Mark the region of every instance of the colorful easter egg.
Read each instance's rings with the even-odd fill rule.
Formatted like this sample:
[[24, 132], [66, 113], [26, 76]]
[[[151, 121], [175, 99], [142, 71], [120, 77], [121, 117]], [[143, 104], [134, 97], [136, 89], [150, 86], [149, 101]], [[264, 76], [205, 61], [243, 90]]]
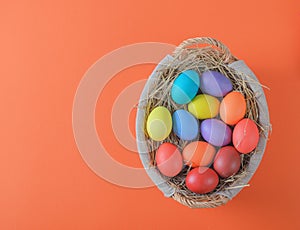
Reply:
[[202, 121], [200, 129], [201, 131], [202, 136], [206, 141], [215, 146], [223, 146], [228, 145], [231, 141], [232, 136], [232, 132], [230, 127], [220, 120], [216, 119], [207, 119], [203, 121]]
[[199, 134], [199, 124], [197, 119], [191, 114], [187, 111], [182, 109], [181, 110], [177, 110], [173, 113], [172, 117], [173, 121], [173, 130], [176, 135], [183, 140], [192, 140], [196, 138]]
[[178, 104], [185, 104], [190, 102], [196, 95], [199, 89], [199, 86], [200, 82], [198, 73], [194, 70], [187, 70], [185, 71], [184, 71], [180, 74], [177, 77], [174, 81], [171, 90], [171, 96], [174, 102]]
[[157, 167], [162, 174], [169, 177], [173, 177], [177, 175], [182, 169], [183, 165], [183, 161], [181, 153], [175, 145], [170, 143], [164, 143], [159, 146], [159, 147], [156, 152], [155, 158], [157, 165]]
[[225, 178], [229, 177], [235, 174], [239, 171], [241, 163], [241, 160], [240, 155], [237, 151], [233, 146], [226, 146], [219, 149], [215, 157], [213, 166], [215, 170], [219, 175], [220, 177]]
[[213, 118], [214, 117], [218, 115], [220, 103], [218, 99], [212, 96], [205, 94], [199, 94], [201, 95], [197, 95], [188, 105], [188, 111], [193, 114], [196, 118], [201, 119]]
[[214, 190], [217, 186], [219, 182], [219, 178], [216, 172], [213, 170], [207, 167], [198, 167], [189, 171], [185, 180], [186, 185], [189, 190], [195, 193], [202, 194], [208, 193]]
[[201, 75], [200, 80], [200, 87], [202, 92], [216, 97], [223, 97], [228, 93], [233, 90], [233, 86], [229, 78], [225, 77], [224, 75], [219, 72], [215, 71], [206, 71]]
[[147, 119], [146, 127], [149, 137], [156, 141], [161, 141], [168, 137], [172, 129], [172, 118], [170, 113], [168, 109], [162, 106], [158, 106], [152, 110]]
[[188, 165], [192, 165], [192, 167], [203, 166], [210, 166], [214, 158], [216, 151], [216, 150], [213, 146], [206, 142], [202, 141], [196, 141], [190, 143], [184, 148], [182, 153], [184, 162]]
[[246, 102], [244, 97], [242, 93], [235, 91], [228, 93], [223, 99], [220, 106], [220, 116], [221, 118], [226, 124], [233, 125], [235, 124], [245, 116], [246, 110]]
[[233, 131], [233, 144], [236, 149], [241, 153], [247, 154], [254, 150], [256, 148], [259, 141], [259, 131], [257, 127], [257, 126], [253, 120], [246, 118], [237, 123]]

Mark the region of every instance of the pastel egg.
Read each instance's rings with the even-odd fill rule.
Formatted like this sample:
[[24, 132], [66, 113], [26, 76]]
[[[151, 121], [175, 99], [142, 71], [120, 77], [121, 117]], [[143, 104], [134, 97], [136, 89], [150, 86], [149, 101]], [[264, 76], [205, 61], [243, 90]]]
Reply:
[[246, 110], [246, 102], [244, 97], [242, 93], [235, 91], [228, 93], [223, 99], [220, 106], [220, 116], [221, 118], [226, 124], [233, 125], [235, 124], [245, 116]]
[[180, 74], [177, 77], [174, 81], [171, 90], [171, 96], [174, 102], [178, 104], [185, 104], [190, 102], [196, 95], [199, 89], [200, 79], [199, 81], [199, 76], [197, 72], [193, 70], [188, 70], [184, 71]]
[[146, 128], [149, 137], [156, 141], [161, 141], [168, 137], [172, 129], [172, 118], [170, 113], [167, 108], [166, 108], [162, 106], [158, 106], [152, 110], [147, 119]]
[[239, 171], [241, 163], [241, 160], [240, 155], [237, 151], [233, 146], [226, 146], [219, 149], [215, 157], [213, 166], [215, 170], [219, 175], [220, 177], [225, 178], [229, 177], [235, 174]]
[[202, 137], [209, 143], [215, 146], [223, 146], [228, 145], [231, 141], [232, 136], [232, 132], [230, 127], [220, 120], [216, 119], [207, 119], [203, 121], [202, 121], [200, 129], [201, 131]]
[[184, 162], [188, 165], [192, 165], [192, 167], [203, 166], [210, 166], [214, 158], [216, 151], [216, 150], [213, 146], [206, 142], [202, 141], [197, 141], [189, 143], [186, 147], [185, 146], [182, 153]]
[[196, 118], [201, 119], [214, 118], [212, 117], [218, 116], [220, 103], [218, 99], [212, 96], [205, 94], [199, 94], [201, 95], [197, 95], [188, 105], [188, 111], [193, 114]]
[[246, 154], [251, 152], [257, 147], [259, 140], [259, 131], [257, 127], [257, 126], [253, 120], [246, 118], [237, 123], [233, 131], [233, 144], [236, 149], [241, 153]]
[[173, 130], [176, 135], [183, 140], [192, 140], [196, 138], [199, 134], [199, 124], [197, 119], [191, 114], [187, 111], [182, 109], [180, 110], [176, 110], [173, 114], [172, 116], [173, 120]]
[[162, 174], [169, 177], [173, 177], [177, 175], [182, 169], [183, 165], [183, 161], [181, 153], [175, 145], [170, 143], [164, 143], [159, 146], [159, 147], [156, 152], [155, 158], [157, 165], [157, 167]]
[[188, 172], [185, 182], [188, 189], [193, 192], [195, 193], [202, 194], [208, 193], [214, 190], [217, 186], [219, 182], [219, 178], [216, 172], [213, 170], [207, 167], [197, 167]]
[[200, 88], [203, 93], [209, 94], [216, 97], [222, 97], [226, 95], [228, 93], [233, 90], [233, 86], [230, 80], [225, 76], [219, 72], [215, 71], [206, 71], [201, 75], [200, 80]]

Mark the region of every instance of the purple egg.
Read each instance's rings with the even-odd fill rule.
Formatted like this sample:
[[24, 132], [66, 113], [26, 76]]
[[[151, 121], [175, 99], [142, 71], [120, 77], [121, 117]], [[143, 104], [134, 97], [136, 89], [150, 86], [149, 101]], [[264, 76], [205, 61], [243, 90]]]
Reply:
[[204, 140], [211, 144], [215, 146], [223, 146], [228, 145], [231, 141], [232, 136], [232, 132], [231, 128], [222, 121], [217, 119], [207, 119], [203, 121], [202, 122], [200, 126], [201, 133]]
[[220, 72], [214, 71], [205, 71], [200, 78], [200, 89], [201, 89], [203, 93], [209, 94], [216, 97], [223, 97], [228, 93], [233, 90], [233, 86], [230, 80], [222, 74]]

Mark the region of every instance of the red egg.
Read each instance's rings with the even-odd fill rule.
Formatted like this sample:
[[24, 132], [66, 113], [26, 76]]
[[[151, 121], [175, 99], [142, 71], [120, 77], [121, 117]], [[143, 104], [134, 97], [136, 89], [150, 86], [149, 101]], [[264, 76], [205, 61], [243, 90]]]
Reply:
[[219, 149], [219, 150], [216, 155], [213, 166], [215, 170], [219, 175], [220, 177], [225, 178], [226, 178], [235, 174], [239, 171], [241, 163], [240, 155], [237, 151], [233, 146], [226, 146]]
[[187, 175], [186, 180], [185, 180], [187, 188], [191, 191], [195, 193], [202, 194], [208, 193], [214, 190], [217, 186], [219, 182], [219, 178], [216, 172], [213, 170], [207, 167], [199, 167], [192, 169]]
[[258, 143], [259, 139], [259, 132], [256, 124], [250, 119], [246, 118], [238, 122], [234, 129], [233, 134], [233, 144], [236, 149], [241, 153], [245, 154], [249, 153], [255, 149]]
[[182, 156], [180, 152], [176, 146], [170, 143], [162, 143], [156, 152], [156, 156], [155, 157], [158, 169], [164, 175], [169, 177], [173, 177], [177, 175], [182, 169], [183, 165], [183, 160]]

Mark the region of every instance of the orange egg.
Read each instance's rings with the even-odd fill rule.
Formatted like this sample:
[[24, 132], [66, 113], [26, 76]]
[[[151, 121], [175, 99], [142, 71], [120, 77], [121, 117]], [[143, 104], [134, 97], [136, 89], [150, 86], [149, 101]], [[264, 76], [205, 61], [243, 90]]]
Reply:
[[192, 167], [204, 166], [209, 166], [212, 162], [216, 152], [215, 148], [210, 144], [206, 142], [202, 141], [196, 141], [190, 143], [184, 148], [182, 153], [185, 164], [190, 165], [191, 163]]
[[230, 125], [234, 125], [244, 117], [246, 112], [246, 102], [244, 97], [242, 93], [235, 91], [233, 91], [225, 96], [222, 101], [220, 107], [220, 116], [223, 121], [227, 124]]

